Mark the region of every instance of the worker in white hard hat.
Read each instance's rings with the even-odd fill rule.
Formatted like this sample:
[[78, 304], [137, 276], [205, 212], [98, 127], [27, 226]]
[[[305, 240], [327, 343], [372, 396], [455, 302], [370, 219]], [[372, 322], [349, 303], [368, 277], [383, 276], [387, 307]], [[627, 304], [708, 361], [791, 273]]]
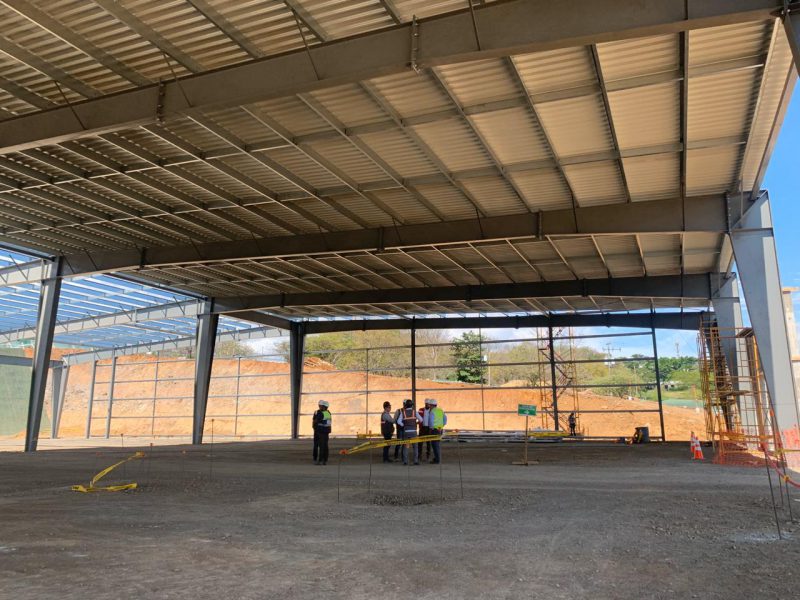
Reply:
[[328, 444], [332, 426], [332, 417], [329, 408], [329, 402], [322, 399], [319, 403], [319, 408], [314, 414], [312, 418], [312, 425], [314, 433], [313, 458], [315, 465], [327, 465], [329, 450]]
[[[424, 414], [424, 425], [430, 435], [442, 436], [443, 429], [447, 422], [447, 416], [443, 410], [438, 407], [438, 403], [436, 399], [430, 398], [426, 400], [426, 410]], [[431, 463], [436, 464], [441, 463], [441, 452], [440, 441], [431, 441], [434, 457]]]

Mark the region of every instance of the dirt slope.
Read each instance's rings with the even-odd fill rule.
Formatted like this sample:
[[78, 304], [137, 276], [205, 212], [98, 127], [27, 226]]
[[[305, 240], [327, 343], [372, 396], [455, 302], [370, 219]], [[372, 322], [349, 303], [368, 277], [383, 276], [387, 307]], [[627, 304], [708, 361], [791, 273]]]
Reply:
[[[140, 355], [119, 358], [117, 363], [111, 426], [111, 435], [189, 435], [191, 428], [194, 361], [177, 359], [156, 365], [155, 357]], [[290, 429], [288, 364], [251, 360], [219, 359], [215, 361], [209, 404], [207, 432], [213, 417], [216, 435], [288, 435]], [[310, 415], [320, 399], [330, 400], [337, 434], [377, 431], [382, 403], [387, 399], [395, 408], [410, 395], [411, 379], [333, 370], [326, 364], [309, 364], [304, 369], [302, 414]], [[464, 384], [418, 379], [418, 399], [434, 396], [449, 415], [449, 428], [470, 429], [520, 430], [525, 421], [514, 414], [497, 414], [501, 411], [516, 411], [518, 403], [542, 404], [538, 390], [506, 388], [480, 391]], [[629, 412], [657, 409], [655, 402], [623, 399], [582, 392], [578, 400], [581, 411], [602, 410], [624, 411], [613, 413], [582, 412], [579, 425], [588, 436], [629, 436], [637, 425], [650, 425], [652, 435], [659, 435], [658, 414]], [[91, 365], [80, 365], [71, 369], [60, 431], [63, 437], [84, 435], [91, 374]], [[665, 423], [668, 439], [688, 439], [690, 431], [704, 432], [703, 413], [692, 409], [664, 406]], [[110, 365], [104, 364], [97, 368], [92, 416], [92, 435], [104, 435], [108, 405]], [[300, 434], [310, 434], [310, 417], [303, 416]], [[572, 399], [561, 398], [561, 410], [572, 410]], [[541, 419], [532, 419], [531, 427], [542, 426]], [[238, 384], [239, 403], [237, 408], [237, 368], [241, 375]], [[152, 382], [157, 370], [158, 388]]]

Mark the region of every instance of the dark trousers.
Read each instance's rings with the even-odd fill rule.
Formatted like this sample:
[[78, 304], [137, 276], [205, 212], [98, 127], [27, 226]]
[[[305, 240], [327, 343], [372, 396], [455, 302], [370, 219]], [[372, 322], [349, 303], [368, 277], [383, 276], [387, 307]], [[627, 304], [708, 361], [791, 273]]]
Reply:
[[[440, 441], [431, 441], [434, 457], [434, 463], [438, 463], [441, 462], [441, 454]], [[432, 428], [428, 431], [430, 435], [442, 436], [442, 429], [436, 429]]]
[[329, 430], [316, 429], [314, 432], [313, 459], [316, 462], [327, 462], [329, 453], [328, 444], [330, 432]]
[[[386, 445], [383, 449], [383, 462], [389, 462], [389, 451], [390, 447]], [[393, 431], [384, 431], [383, 436], [384, 440], [391, 440], [393, 435]]]
[[[403, 447], [399, 444], [395, 446], [394, 455], [394, 459], [398, 461], [402, 448]], [[397, 433], [397, 439], [399, 440], [404, 439], [404, 431], [398, 428]]]
[[[420, 458], [422, 458], [423, 446], [425, 450], [425, 456], [426, 460], [430, 458], [431, 452], [432, 443], [429, 441], [422, 443], [418, 444], [418, 453]], [[431, 435], [429, 427], [422, 427], [421, 425], [419, 434], [420, 436]]]
[[570, 432], [570, 436], [575, 436], [576, 434], [576, 426], [574, 423], [570, 423], [569, 426]]

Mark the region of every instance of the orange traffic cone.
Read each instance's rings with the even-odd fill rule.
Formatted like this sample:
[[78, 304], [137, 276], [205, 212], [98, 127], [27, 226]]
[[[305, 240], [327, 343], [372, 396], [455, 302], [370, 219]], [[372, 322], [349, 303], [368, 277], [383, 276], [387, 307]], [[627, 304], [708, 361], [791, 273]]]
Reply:
[[694, 432], [691, 432], [690, 439], [690, 449], [692, 453], [692, 460], [704, 460], [702, 449], [699, 439], [695, 436]]

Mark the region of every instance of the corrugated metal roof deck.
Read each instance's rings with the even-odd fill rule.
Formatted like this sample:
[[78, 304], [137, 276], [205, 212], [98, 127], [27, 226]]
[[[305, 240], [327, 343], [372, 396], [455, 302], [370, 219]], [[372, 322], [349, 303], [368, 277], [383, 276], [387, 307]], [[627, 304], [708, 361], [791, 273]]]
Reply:
[[[682, 197], [747, 190], [757, 180], [792, 60], [778, 21], [769, 20], [438, 67], [222, 110], [204, 111], [168, 122], [0, 156], [0, 242], [50, 254], [218, 241], [378, 227]], [[324, 42], [463, 7], [464, 2], [403, 0], [225, 2], [220, 0], [1, 1], [4, 34], [0, 56], [0, 111], [13, 115], [284, 51]], [[138, 275], [152, 281], [207, 295], [431, 286], [709, 272], [716, 268], [722, 237], [688, 233], [663, 235], [577, 236], [402, 249], [143, 269]], [[485, 308], [497, 312], [634, 309], [634, 302], [551, 301], [532, 304], [500, 303]], [[465, 305], [397, 306], [389, 312], [464, 312]], [[352, 307], [353, 314], [369, 313], [370, 307]], [[309, 308], [309, 314], [329, 314], [324, 308]]]

